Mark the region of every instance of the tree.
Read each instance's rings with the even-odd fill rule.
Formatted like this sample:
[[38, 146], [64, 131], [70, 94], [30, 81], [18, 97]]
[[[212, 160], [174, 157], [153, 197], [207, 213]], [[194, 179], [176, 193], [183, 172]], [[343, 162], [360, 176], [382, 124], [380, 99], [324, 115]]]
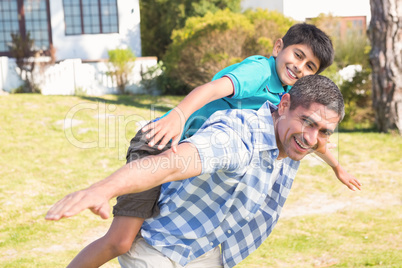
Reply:
[[18, 34], [11, 33], [12, 41], [9, 47], [10, 52], [12, 56], [16, 59], [16, 63], [20, 71], [21, 78], [25, 81], [25, 84], [16, 92], [21, 93], [40, 93], [40, 89], [36, 83], [34, 77], [33, 73], [36, 65], [36, 57], [40, 56], [40, 51], [35, 50], [34, 45], [34, 40], [30, 38], [30, 33], [28, 32], [25, 37]]
[[219, 10], [227, 8], [234, 12], [240, 12], [240, 0], [156, 0], [141, 0], [140, 3], [141, 29], [142, 55], [156, 56], [161, 60], [167, 48], [172, 41], [171, 36], [173, 30], [183, 28], [188, 17], [199, 16], [203, 16], [208, 12], [216, 13]]
[[391, 129], [398, 129], [400, 134], [402, 134], [402, 37], [402, 0], [370, 0], [372, 18], [370, 24], [368, 32], [372, 47], [370, 55], [370, 61], [372, 68], [373, 107], [375, 111], [377, 125], [380, 132], [387, 132]]

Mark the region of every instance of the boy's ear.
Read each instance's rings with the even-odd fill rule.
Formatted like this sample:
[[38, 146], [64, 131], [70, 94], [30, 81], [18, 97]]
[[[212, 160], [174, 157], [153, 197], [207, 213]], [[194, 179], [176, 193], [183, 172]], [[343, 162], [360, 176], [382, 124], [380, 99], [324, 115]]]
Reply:
[[279, 104], [278, 105], [278, 114], [281, 116], [285, 114], [290, 108], [291, 101], [290, 98], [290, 94], [287, 93], [283, 95]]
[[279, 53], [283, 48], [284, 44], [283, 45], [283, 41], [280, 37], [280, 39], [276, 40], [276, 42], [275, 42], [272, 54], [275, 57], [277, 57]]

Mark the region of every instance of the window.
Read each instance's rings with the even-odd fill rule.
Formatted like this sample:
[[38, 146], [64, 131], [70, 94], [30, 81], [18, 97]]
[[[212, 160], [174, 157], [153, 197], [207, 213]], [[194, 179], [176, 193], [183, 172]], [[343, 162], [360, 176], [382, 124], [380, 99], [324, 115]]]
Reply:
[[9, 50], [8, 46], [12, 41], [11, 37], [11, 33], [17, 33], [19, 32], [18, 9], [17, 2], [9, 0], [10, 1], [0, 1], [0, 52], [6, 52]]
[[44, 51], [48, 50], [51, 42], [50, 22], [49, 15], [49, 0], [0, 0], [0, 56], [10, 56], [9, 50], [9, 46], [12, 41], [11, 37], [11, 33], [17, 34], [17, 33], [24, 37], [29, 33], [30, 34], [30, 38], [34, 40], [34, 49]]
[[65, 17], [65, 29], [66, 35], [96, 34], [105, 33], [118, 33], [118, 21], [117, 4], [116, 0], [63, 0], [64, 13]]
[[46, 2], [45, 1], [31, 0], [24, 0], [25, 27], [26, 32], [30, 32], [30, 37], [35, 41], [33, 46], [37, 49], [45, 50], [49, 48], [49, 41], [48, 22]]

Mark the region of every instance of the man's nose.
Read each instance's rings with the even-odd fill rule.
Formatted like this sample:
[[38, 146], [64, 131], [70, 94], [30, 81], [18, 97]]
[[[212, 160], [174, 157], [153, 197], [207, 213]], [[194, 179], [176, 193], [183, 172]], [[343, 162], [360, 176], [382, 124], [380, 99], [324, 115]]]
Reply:
[[308, 144], [309, 146], [313, 148], [317, 146], [318, 142], [318, 134], [319, 134], [317, 129], [313, 127], [311, 127], [306, 129], [305, 128], [305, 133], [304, 138]]

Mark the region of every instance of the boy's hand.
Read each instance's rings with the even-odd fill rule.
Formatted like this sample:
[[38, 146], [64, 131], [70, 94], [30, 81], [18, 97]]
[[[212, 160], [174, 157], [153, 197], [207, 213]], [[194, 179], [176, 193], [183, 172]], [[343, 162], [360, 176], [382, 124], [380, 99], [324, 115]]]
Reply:
[[48, 212], [45, 218], [47, 220], [53, 220], [57, 221], [63, 218], [71, 217], [75, 215], [88, 208], [95, 214], [100, 216], [101, 218], [106, 219], [109, 217], [110, 208], [109, 201], [105, 196], [96, 193], [96, 190], [92, 189], [86, 189], [84, 190], [78, 191], [70, 194], [65, 197], [52, 206]]
[[174, 153], [177, 153], [177, 146], [180, 140], [185, 122], [184, 116], [179, 109], [175, 108], [168, 115], [153, 123], [151, 123], [142, 128], [141, 132], [146, 132], [149, 130], [151, 130], [146, 136], [147, 139], [151, 139], [148, 144], [152, 147], [159, 142], [158, 149], [162, 150], [171, 139], [172, 141], [171, 147]]
[[352, 175], [348, 173], [339, 165], [338, 164], [338, 168], [335, 171], [337, 178], [351, 190], [356, 192], [356, 188], [359, 190], [361, 190], [361, 183]]

